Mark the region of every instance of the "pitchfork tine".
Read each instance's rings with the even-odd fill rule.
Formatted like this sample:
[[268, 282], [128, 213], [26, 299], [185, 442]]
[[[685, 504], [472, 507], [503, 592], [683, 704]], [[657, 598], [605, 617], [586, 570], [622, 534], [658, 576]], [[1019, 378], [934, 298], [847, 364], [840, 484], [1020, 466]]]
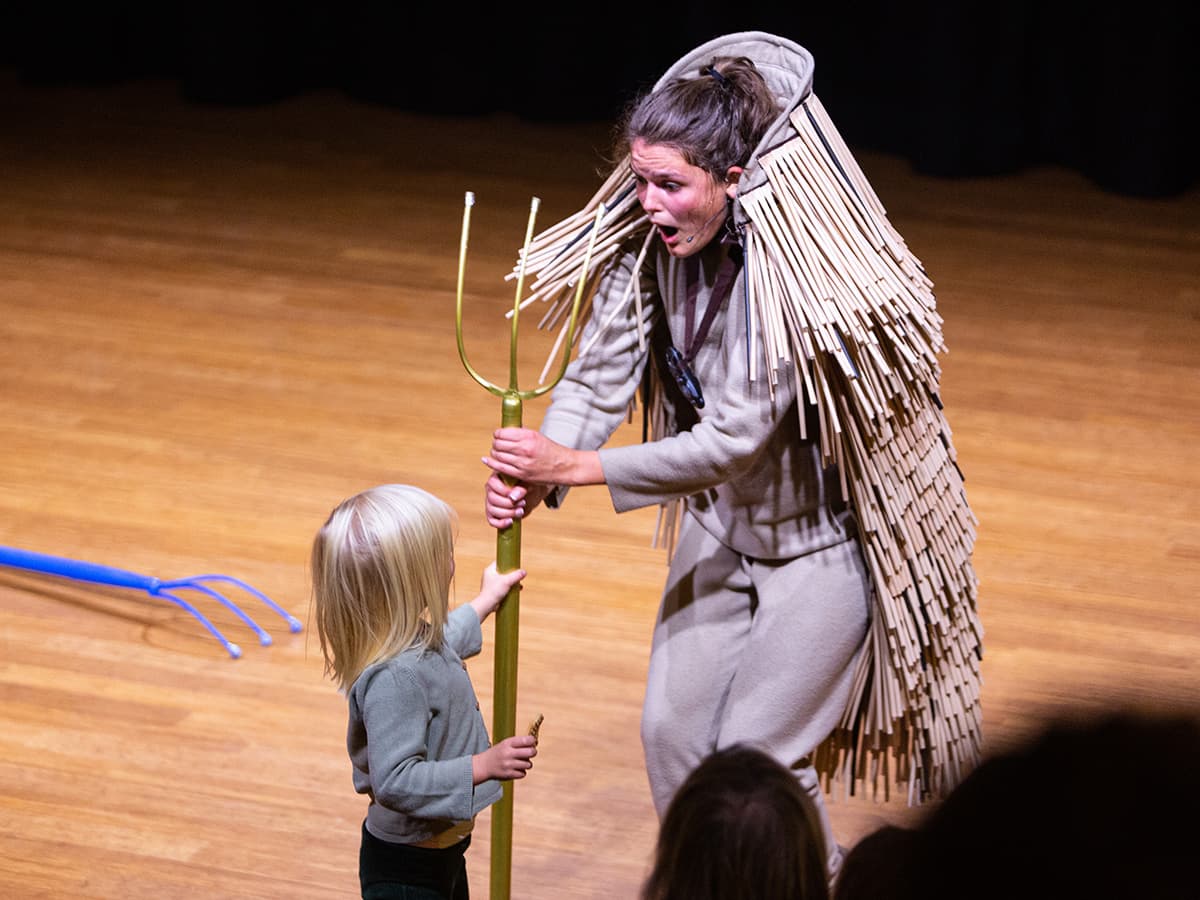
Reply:
[[502, 388], [483, 377], [471, 364], [467, 358], [464, 341], [462, 315], [465, 273], [471, 210], [475, 203], [475, 193], [468, 191], [465, 195], [457, 286], [456, 313], [456, 341], [461, 362], [470, 376], [488, 391], [502, 398], [508, 397], [518, 402], [538, 397], [553, 389], [565, 372], [574, 342], [574, 334], [588, 269], [600, 222], [608, 208], [600, 203], [591, 229], [591, 236], [576, 284], [576, 291], [559, 370], [554, 379], [536, 389], [521, 391], [518, 386], [518, 337], [519, 315], [524, 284], [526, 265], [540, 201], [537, 197], [532, 198], [526, 234], [519, 269], [511, 321], [508, 389]]

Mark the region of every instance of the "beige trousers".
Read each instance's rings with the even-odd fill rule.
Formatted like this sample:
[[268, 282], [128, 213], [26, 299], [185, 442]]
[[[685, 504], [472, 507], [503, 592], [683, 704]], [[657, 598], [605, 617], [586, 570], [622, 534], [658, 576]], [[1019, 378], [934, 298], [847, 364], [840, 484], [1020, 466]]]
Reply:
[[793, 770], [818, 809], [825, 831], [832, 875], [840, 865], [840, 856], [817, 777], [807, 758], [838, 723], [849, 697], [855, 665], [865, 646], [871, 603], [871, 586], [856, 538], [789, 560], [753, 560], [731, 550], [711, 536], [689, 515], [684, 515], [653, 638], [641, 730], [647, 772], [654, 804], [661, 819], [673, 794], [692, 769], [712, 750], [741, 742], [761, 747]]

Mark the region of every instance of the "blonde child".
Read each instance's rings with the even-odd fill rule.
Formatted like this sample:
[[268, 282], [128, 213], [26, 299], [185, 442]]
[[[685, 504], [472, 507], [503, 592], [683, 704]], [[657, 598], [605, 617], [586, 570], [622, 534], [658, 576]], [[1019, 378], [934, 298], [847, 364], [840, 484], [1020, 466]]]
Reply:
[[471, 602], [449, 610], [455, 514], [445, 502], [410, 485], [382, 485], [348, 498], [335, 508], [314, 539], [311, 562], [317, 627], [327, 673], [347, 695], [349, 710], [347, 741], [355, 789], [371, 799], [362, 830], [359, 870], [363, 899], [406, 898], [413, 900], [468, 900], [465, 857], [475, 816], [502, 795], [500, 781], [525, 777], [536, 754], [536, 738], [520, 734], [492, 745], [463, 659], [481, 651], [482, 623], [526, 572], [497, 573], [494, 562], [484, 571], [479, 594]]

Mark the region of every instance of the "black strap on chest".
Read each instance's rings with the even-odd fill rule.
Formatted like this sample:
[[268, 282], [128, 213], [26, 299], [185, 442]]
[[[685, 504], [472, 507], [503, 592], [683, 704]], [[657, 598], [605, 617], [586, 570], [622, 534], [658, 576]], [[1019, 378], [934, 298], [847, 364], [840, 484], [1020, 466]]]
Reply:
[[742, 264], [741, 248], [735, 244], [723, 244], [724, 251], [714, 281], [713, 287], [698, 329], [693, 336], [694, 319], [701, 280], [699, 253], [685, 259], [685, 269], [687, 285], [687, 293], [685, 303], [685, 329], [684, 334], [685, 346], [682, 352], [683, 360], [690, 365], [706, 338], [717, 313], [727, 300]]

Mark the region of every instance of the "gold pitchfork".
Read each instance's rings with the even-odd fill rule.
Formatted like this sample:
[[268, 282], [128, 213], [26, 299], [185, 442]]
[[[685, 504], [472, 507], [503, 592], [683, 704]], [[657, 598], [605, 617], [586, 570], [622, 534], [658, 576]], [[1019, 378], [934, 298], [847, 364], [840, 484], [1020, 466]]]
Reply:
[[[467, 192], [465, 198], [457, 286], [456, 329], [458, 351], [465, 369], [475, 381], [502, 400], [501, 427], [518, 427], [522, 425], [523, 402], [546, 394], [560, 381], [567, 367], [574, 340], [576, 322], [591, 256], [605, 207], [599, 206], [580, 272], [566, 335], [561, 365], [552, 380], [535, 389], [523, 391], [518, 389], [518, 322], [527, 261], [540, 199], [532, 199], [511, 320], [509, 386], [505, 389], [487, 381], [468, 362], [464, 345], [462, 311], [465, 268], [471, 212], [475, 199], [473, 192]], [[493, 742], [515, 735], [519, 607], [518, 590], [514, 585], [495, 614]], [[511, 880], [513, 786], [511, 781], [504, 781], [502, 798], [493, 806], [491, 837], [490, 900], [509, 900]], [[498, 572], [510, 572], [520, 567], [521, 521], [515, 518], [510, 525], [498, 530], [496, 560]], [[505, 477], [506, 484], [515, 484], [515, 480]]]

